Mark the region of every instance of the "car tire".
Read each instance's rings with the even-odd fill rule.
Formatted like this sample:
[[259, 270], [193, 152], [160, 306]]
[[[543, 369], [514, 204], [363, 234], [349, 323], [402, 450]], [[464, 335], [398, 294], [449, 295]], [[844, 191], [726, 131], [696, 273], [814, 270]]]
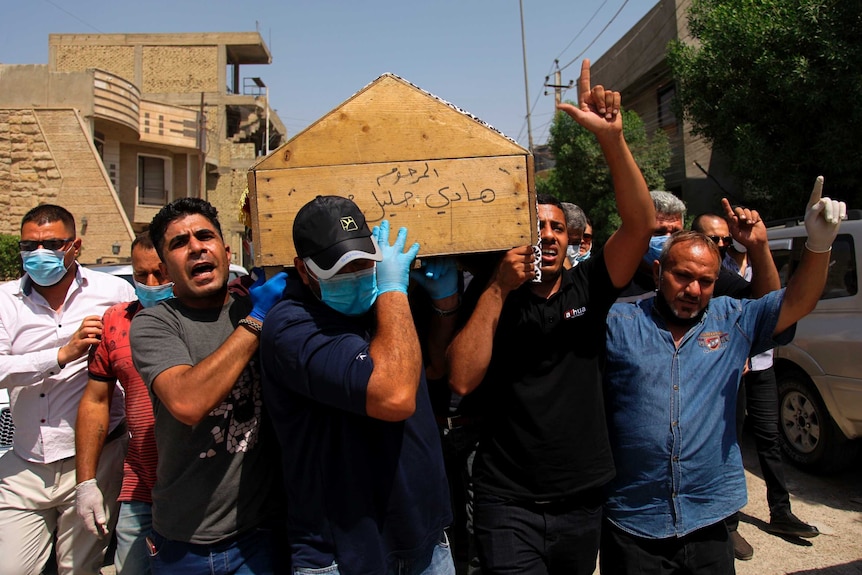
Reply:
[[824, 474], [835, 473], [848, 467], [859, 453], [860, 444], [847, 439], [830, 416], [822, 399], [813, 383], [807, 375], [796, 369], [787, 369], [776, 372], [778, 385], [780, 442], [783, 452], [796, 466], [810, 472]]

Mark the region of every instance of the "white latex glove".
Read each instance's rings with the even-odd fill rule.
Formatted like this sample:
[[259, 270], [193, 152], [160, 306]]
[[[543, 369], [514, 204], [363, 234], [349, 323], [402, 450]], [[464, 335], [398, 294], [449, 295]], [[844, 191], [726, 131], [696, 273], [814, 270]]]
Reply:
[[108, 533], [106, 525], [107, 521], [105, 511], [103, 496], [95, 478], [80, 483], [75, 487], [76, 493], [76, 510], [78, 515], [83, 521], [88, 531], [101, 538]]
[[818, 176], [808, 203], [805, 214], [804, 222], [808, 237], [805, 245], [808, 250], [815, 253], [824, 253], [830, 251], [833, 242], [838, 233], [841, 220], [846, 219], [846, 203], [822, 197], [823, 176]]

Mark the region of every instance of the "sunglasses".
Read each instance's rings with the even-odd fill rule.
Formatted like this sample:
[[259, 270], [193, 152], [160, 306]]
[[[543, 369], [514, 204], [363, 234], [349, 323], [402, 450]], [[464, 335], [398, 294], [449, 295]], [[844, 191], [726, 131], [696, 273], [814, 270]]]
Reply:
[[32, 240], [22, 240], [18, 242], [20, 251], [34, 251], [40, 246], [48, 250], [54, 251], [61, 250], [64, 246], [73, 241], [76, 238], [71, 238], [67, 239], [54, 239]]
[[582, 240], [591, 240], [592, 238], [592, 234], [588, 233], [584, 233], [582, 236]]
[[726, 236], [724, 237], [720, 236], [708, 236], [710, 240], [717, 244], [722, 242], [726, 245], [730, 245], [732, 242], [732, 236]]

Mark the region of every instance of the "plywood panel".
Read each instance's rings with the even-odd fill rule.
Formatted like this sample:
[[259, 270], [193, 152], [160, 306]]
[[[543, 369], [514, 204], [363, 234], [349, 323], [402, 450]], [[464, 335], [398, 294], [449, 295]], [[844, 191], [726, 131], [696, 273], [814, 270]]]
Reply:
[[429, 158], [453, 158], [529, 154], [525, 149], [473, 116], [394, 75], [385, 74], [260, 161], [254, 168], [261, 170], [372, 162], [414, 161]]
[[317, 195], [339, 195], [353, 199], [364, 213], [370, 227], [388, 218], [393, 230], [405, 225], [409, 231], [409, 241], [420, 241], [420, 256], [473, 253], [508, 249], [514, 246], [536, 243], [535, 202], [531, 158], [528, 154], [476, 158], [436, 159], [408, 162], [383, 162], [287, 169], [255, 170], [248, 173], [255, 247], [255, 264], [263, 266], [292, 265], [295, 254], [292, 239], [292, 224], [298, 210]]

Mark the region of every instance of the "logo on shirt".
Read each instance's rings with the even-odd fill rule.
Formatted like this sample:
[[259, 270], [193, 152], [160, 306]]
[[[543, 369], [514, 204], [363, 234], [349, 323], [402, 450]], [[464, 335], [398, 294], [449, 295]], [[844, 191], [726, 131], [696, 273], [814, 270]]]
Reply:
[[576, 309], [570, 309], [565, 311], [564, 316], [565, 320], [576, 318], [581, 316], [586, 313], [586, 306], [581, 307]]
[[355, 359], [361, 361], [365, 361], [363, 360], [367, 359], [367, 354], [363, 352], [360, 352], [356, 357]]
[[703, 348], [705, 352], [709, 353], [720, 349], [723, 345], [729, 341], [729, 334], [725, 332], [712, 332], [708, 333], [705, 333], [697, 338], [698, 345]]

